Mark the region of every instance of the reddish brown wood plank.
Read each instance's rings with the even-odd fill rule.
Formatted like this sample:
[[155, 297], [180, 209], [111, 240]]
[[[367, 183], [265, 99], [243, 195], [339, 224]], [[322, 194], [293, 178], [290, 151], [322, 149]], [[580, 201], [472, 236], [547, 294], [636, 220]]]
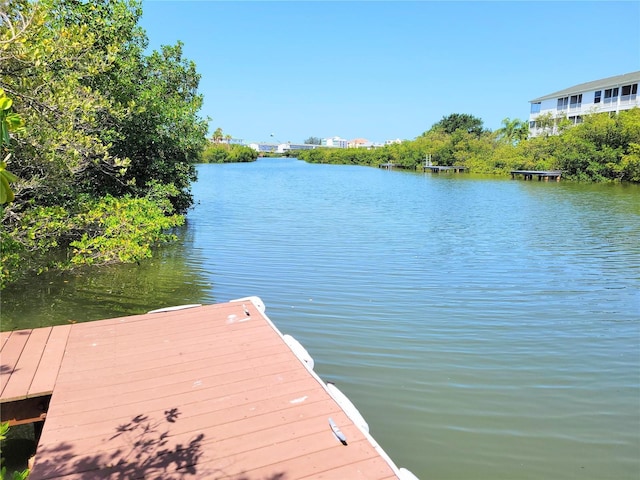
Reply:
[[[202, 432], [204, 435], [200, 444], [210, 453], [205, 454], [209, 460], [224, 459], [231, 455], [250, 455], [251, 450], [270, 445], [274, 442], [289, 440], [298, 433], [301, 437], [303, 432], [326, 433], [328, 426], [324, 415], [336, 410], [335, 405], [321, 404], [319, 410], [311, 417], [300, 418], [296, 415], [280, 418], [278, 414], [268, 413], [218, 425], [207, 421], [206, 415], [198, 419], [187, 417], [182, 409], [178, 408], [174, 422], [167, 422], [165, 414], [133, 416], [117, 425], [128, 427], [127, 438], [135, 441], [142, 440], [149, 441], [158, 437], [166, 432], [166, 444], [185, 444]], [[103, 456], [112, 458], [115, 453], [122, 449], [122, 438], [113, 438], [117, 433], [112, 424], [100, 435], [84, 438], [72, 455], [65, 456], [69, 462], [83, 463], [83, 458], [99, 453]], [[334, 441], [333, 435], [329, 429], [329, 440]], [[151, 424], [153, 429], [147, 428]]]
[[[75, 414], [84, 411], [93, 411], [98, 418], [105, 415], [106, 411], [112, 412], [119, 407], [134, 414], [147, 411], [145, 406], [150, 399], [162, 399], [168, 408], [174, 408], [183, 404], [211, 398], [219, 399], [231, 395], [259, 391], [272, 393], [288, 383], [303, 380], [308, 375], [301, 370], [291, 370], [287, 372], [272, 372], [268, 375], [256, 377], [245, 371], [239, 373], [237, 378], [223, 376], [218, 379], [192, 379], [179, 385], [170, 385], [163, 389], [149, 388], [142, 390], [133, 390], [114, 388], [110, 394], [78, 400], [75, 399], [73, 393], [60, 393], [56, 390], [56, 401], [51, 408], [60, 407], [61, 413], [68, 412]], [[61, 401], [62, 397], [70, 401]]]
[[53, 327], [46, 344], [43, 354], [32, 382], [29, 388], [28, 396], [31, 397], [53, 392], [56, 380], [65, 350], [67, 339], [71, 329], [71, 325], [62, 325]]
[[[128, 335], [139, 335], [139, 339], [147, 339], [152, 344], [155, 336], [162, 336], [166, 333], [184, 333], [189, 332], [193, 333], [197, 330], [207, 330], [212, 327], [227, 325], [229, 315], [236, 315], [235, 323], [242, 324], [240, 314], [244, 315], [241, 304], [223, 304], [169, 312], [143, 315], [76, 324], [73, 337], [69, 339], [70, 345], [75, 341], [82, 342], [108, 335], [118, 336], [118, 332], [126, 331]], [[189, 321], [189, 329], [184, 328], [184, 321]], [[150, 325], [159, 326], [150, 330]], [[124, 326], [124, 330], [118, 329]]]
[[0, 355], [0, 401], [5, 401], [4, 391], [11, 377], [15, 370], [23, 350], [28, 340], [32, 330], [21, 330], [17, 331], [12, 331]]
[[190, 352], [182, 356], [180, 362], [174, 362], [160, 366], [157, 361], [151, 362], [146, 359], [136, 363], [136, 368], [129, 371], [124, 375], [121, 368], [113, 367], [100, 369], [100, 377], [95, 375], [95, 370], [77, 372], [73, 375], [67, 375], [63, 378], [58, 378], [58, 384], [72, 389], [76, 392], [98, 388], [106, 384], [119, 385], [136, 383], [152, 378], [162, 377], [167, 378], [174, 375], [184, 375], [186, 371], [191, 375], [198, 376], [198, 372], [205, 372], [210, 376], [216, 375], [225, 372], [240, 370], [244, 368], [255, 368], [266, 363], [278, 363], [291, 360], [290, 353], [284, 351], [278, 346], [268, 346], [264, 350], [265, 355], [257, 357], [246, 356], [242, 364], [226, 362], [212, 362], [212, 356], [205, 350]]
[[[273, 425], [269, 428], [258, 429], [252, 428], [249, 421], [245, 422], [245, 427], [241, 434], [237, 430], [224, 438], [217, 435], [225, 432], [225, 427], [209, 428], [201, 427], [194, 432], [175, 433], [175, 425], [180, 423], [179, 416], [174, 423], [166, 423], [161, 418], [144, 415], [127, 423], [122, 436], [110, 433], [101, 438], [92, 438], [90, 442], [82, 441], [81, 450], [73, 449], [74, 455], [66, 448], [48, 452], [46, 447], [38, 453], [51, 458], [50, 465], [55, 466], [58, 475], [74, 472], [89, 465], [104, 466], [108, 464], [117, 464], [127, 458], [136, 458], [145, 465], [154, 461], [148, 457], [156, 454], [153, 448], [138, 448], [137, 445], [155, 445], [161, 438], [163, 450], [171, 452], [190, 444], [198, 438], [198, 472], [202, 475], [209, 470], [213, 471], [223, 469], [229, 473], [238, 473], [256, 465], [270, 465], [275, 459], [279, 462], [343, 445], [338, 442], [329, 428], [324, 415], [320, 413], [314, 417], [299, 421], [270, 421]], [[344, 432], [353, 438], [355, 443], [364, 441], [362, 435], [357, 438], [355, 426]], [[349, 463], [349, 450], [344, 450], [347, 458], [343, 458], [343, 463]], [[152, 470], [144, 472], [151, 477], [160, 473]]]
[[[246, 330], [242, 332], [242, 340], [238, 339], [238, 334], [229, 335], [199, 334], [186, 335], [182, 340], [168, 337], [159, 339], [159, 344], [149, 344], [145, 339], [139, 339], [137, 343], [129, 338], [115, 341], [114, 345], [106, 347], [96, 347], [92, 344], [85, 346], [71, 346], [75, 353], [72, 359], [75, 364], [68, 367], [75, 372], [80, 372], [96, 365], [102, 367], [101, 360], [111, 359], [114, 363], [104, 364], [104, 368], [116, 365], [131, 368], [138, 368], [139, 362], [148, 363], [154, 365], [169, 364], [173, 361], [173, 357], [191, 356], [196, 352], [204, 351], [207, 356], [214, 358], [228, 355], [230, 349], [234, 349], [239, 346], [252, 347], [254, 343], [258, 345], [259, 349], [268, 345], [275, 345], [279, 343], [271, 338], [265, 338], [265, 328]], [[134, 365], [130, 365], [132, 360], [136, 360]], [[117, 346], [118, 350], [113, 350]]]
[[[51, 326], [46, 328], [39, 328], [32, 330], [16, 364], [15, 369], [2, 392], [2, 397], [3, 401], [9, 401], [27, 398], [29, 390], [34, 378], [52, 328]], [[50, 391], [43, 393], [52, 393]]]
[[[258, 478], [281, 473], [288, 478], [394, 478], [393, 468], [381, 457], [367, 438], [350, 420], [321, 384], [292, 353], [278, 333], [249, 301], [72, 325], [31, 477], [32, 480], [48, 478], [175, 478]], [[342, 445], [331, 431], [328, 418], [333, 418], [348, 438], [348, 446]]]
[[[273, 415], [222, 425], [211, 431], [217, 432], [214, 439], [205, 439], [207, 447], [207, 454], [203, 456], [202, 463], [209, 462], [229, 468], [228, 461], [240, 462], [244, 469], [248, 470], [275, 463], [282, 463], [302, 456], [343, 445], [337, 439], [329, 427], [328, 418], [332, 415], [339, 416], [333, 405], [333, 414], [329, 411], [319, 411], [317, 415], [293, 420], [289, 418], [276, 421], [277, 417]], [[352, 443], [364, 440], [361, 434], [357, 436], [353, 429], [344, 433], [352, 436]], [[336, 452], [342, 454], [351, 452], [346, 450]], [[256, 428], [251, 427], [250, 423], [256, 423]]]
[[[321, 449], [318, 444], [319, 436], [307, 438], [297, 438], [288, 442], [274, 444], [266, 447], [257, 449], [244, 455], [239, 455], [221, 460], [216, 464], [216, 468], [221, 468], [229, 475], [236, 476], [245, 475], [249, 478], [263, 478], [274, 473], [286, 473], [288, 478], [295, 478], [308, 477], [317, 478], [322, 475], [331, 478], [340, 478], [351, 479], [351, 476], [339, 477], [333, 475], [332, 471], [337, 469], [344, 470], [351, 464], [363, 461], [374, 460], [378, 456], [367, 441], [352, 442], [345, 446], [333, 439], [331, 447]], [[393, 474], [391, 468], [387, 465], [387, 473]], [[198, 464], [205, 467], [204, 461]], [[327, 436], [332, 434], [330, 429]]]
[[223, 335], [205, 334], [195, 332], [190, 335], [186, 334], [179, 339], [168, 336], [160, 338], [157, 343], [149, 343], [145, 338], [139, 338], [135, 341], [136, 335], [126, 335], [110, 344], [103, 344], [99, 346], [94, 342], [81, 345], [71, 343], [71, 337], [69, 348], [76, 352], [71, 359], [72, 363], [60, 374], [73, 376], [79, 372], [92, 370], [97, 366], [107, 368], [113, 367], [118, 368], [124, 366], [136, 368], [145, 363], [157, 366], [172, 364], [174, 357], [186, 358], [204, 350], [206, 356], [214, 358], [228, 355], [228, 351], [238, 344], [247, 347], [261, 348], [267, 345], [278, 345], [278, 340], [271, 338], [265, 338], [266, 326], [256, 329], [245, 329], [240, 340], [235, 332]]
[[[179, 393], [210, 388], [220, 389], [222, 387], [228, 387], [228, 391], [234, 388], [232, 384], [243, 383], [251, 384], [257, 380], [255, 375], [256, 369], [235, 369], [231, 371], [225, 371], [212, 375], [209, 367], [196, 371], [184, 371], [169, 376], [161, 375], [140, 380], [134, 383], [114, 383], [90, 389], [75, 390], [70, 401], [77, 404], [90, 400], [94, 409], [104, 408], [112, 395], [118, 395], [120, 403], [124, 404], [159, 395], [167, 397], [175, 393]], [[299, 378], [299, 374], [292, 368], [290, 358], [286, 361], [273, 364], [264, 364], [258, 369], [265, 383], [283, 383], [291, 378]], [[60, 401], [67, 399], [61, 397]]]
[[[267, 401], [263, 390], [252, 390], [216, 398], [212, 396], [204, 397], [190, 403], [181, 403], [175, 407], [180, 420], [172, 426], [172, 434], [196, 432], [203, 428], [227, 424], [261, 416], [281, 415], [293, 415], [292, 421], [322, 414], [329, 408], [336, 408], [333, 401], [319, 393], [311, 379], [307, 378], [284, 385], [278, 392], [279, 396], [272, 396]], [[77, 438], [98, 438], [113, 429], [114, 424], [120, 425], [128, 422], [136, 415], [131, 412], [140, 412], [134, 407], [125, 412], [120, 408], [113, 411], [114, 418], [97, 417], [92, 412], [79, 412], [73, 419], [75, 424], [62, 423], [58, 414], [49, 418], [56, 423], [50, 427], [49, 441], [61, 442], [71, 433]], [[163, 418], [167, 409], [148, 409], [145, 414], [153, 418]], [[160, 399], [149, 400], [145, 406], [160, 406]]]
[[[87, 432], [86, 436], [95, 436], [97, 432], [108, 430], [115, 424], [125, 423], [141, 412], [142, 407], [146, 408], [145, 412], [158, 416], [167, 410], [167, 398], [150, 398], [146, 402], [126, 405], [116, 405], [110, 411], [110, 417], [99, 416], [92, 410], [81, 410], [74, 413], [65, 407], [52, 411], [47, 421], [48, 434], [61, 442], [65, 434], [64, 430], [71, 427], [75, 430], [74, 434], [84, 437], [83, 432]], [[251, 409], [258, 408], [264, 397], [264, 388], [259, 386], [253, 389], [239, 389], [235, 392], [226, 392], [221, 396], [210, 395], [204, 398], [199, 392], [176, 395], [170, 399], [173, 403], [171, 408], [179, 408], [185, 417], [196, 416], [206, 412], [210, 413], [219, 412], [223, 414], [229, 409], [234, 407]], [[288, 396], [290, 401], [298, 400], [308, 395], [309, 391], [317, 386], [314, 380], [306, 376], [300, 379], [280, 385], [277, 390], [277, 395]]]
[[[77, 372], [84, 370], [91, 370], [98, 359], [108, 360], [108, 364], [116, 367], [134, 362], [145, 361], [156, 363], [166, 360], [167, 352], [170, 348], [175, 355], [188, 355], [195, 351], [216, 349], [211, 353], [215, 354], [221, 348], [225, 348], [227, 344], [224, 340], [236, 338], [235, 345], [239, 342], [236, 331], [239, 327], [232, 325], [225, 327], [224, 331], [217, 333], [210, 327], [208, 331], [185, 331], [183, 324], [175, 326], [177, 333], [172, 330], [167, 331], [167, 324], [159, 319], [154, 319], [152, 327], [155, 332], [154, 336], [136, 334], [128, 329], [128, 325], [120, 325], [111, 332], [102, 332], [88, 336], [79, 334], [75, 327], [68, 341], [69, 348], [78, 352], [73, 358], [74, 364], [72, 371]], [[241, 340], [244, 345], [256, 338], [260, 341], [265, 341], [265, 332], [269, 327], [264, 324], [260, 325], [255, 322], [243, 324], [242, 331], [245, 332]], [[276, 339], [269, 339], [273, 344], [277, 344]], [[65, 368], [65, 373], [71, 370]], [[114, 349], [117, 344], [118, 350]]]
[[392, 472], [387, 462], [381, 457], [370, 459], [368, 458], [362, 461], [353, 463], [342, 467], [335, 468], [327, 472], [314, 472], [311, 476], [303, 477], [298, 477], [299, 480], [328, 479], [349, 479], [378, 480], [397, 479], [397, 476]]
[[10, 331], [2, 331], [4, 332], [0, 332], [0, 356], [2, 353], [2, 348], [3, 350], [5, 344], [9, 338], [12, 332]]

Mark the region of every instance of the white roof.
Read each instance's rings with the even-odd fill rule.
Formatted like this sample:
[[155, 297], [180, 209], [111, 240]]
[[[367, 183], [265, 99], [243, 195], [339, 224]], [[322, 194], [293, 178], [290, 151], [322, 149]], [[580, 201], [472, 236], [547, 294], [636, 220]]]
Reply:
[[554, 98], [564, 97], [572, 94], [576, 94], [601, 89], [608, 87], [613, 87], [626, 84], [640, 82], [640, 71], [633, 72], [579, 84], [538, 98], [529, 101], [530, 103], [539, 102]]

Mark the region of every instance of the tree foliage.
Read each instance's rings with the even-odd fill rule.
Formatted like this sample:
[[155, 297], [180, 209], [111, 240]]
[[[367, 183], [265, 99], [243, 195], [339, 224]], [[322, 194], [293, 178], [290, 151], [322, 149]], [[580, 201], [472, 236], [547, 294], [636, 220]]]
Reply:
[[456, 113], [443, 117], [440, 121], [433, 125], [432, 129], [438, 129], [447, 134], [453, 134], [458, 131], [463, 131], [478, 137], [484, 132], [483, 126], [483, 122], [481, 119], [469, 114], [461, 114]]
[[119, 192], [144, 195], [153, 181], [177, 187], [178, 194], [170, 199], [178, 212], [185, 212], [193, 202], [189, 186], [196, 178], [195, 165], [206, 143], [205, 139], [207, 124], [197, 116], [202, 104], [202, 98], [197, 92], [199, 77], [194, 63], [182, 58], [182, 43], [172, 46], [163, 46], [160, 52], [155, 52], [142, 60], [141, 71], [136, 76], [139, 85], [131, 89], [128, 104], [137, 106], [135, 111], [129, 113], [121, 123], [119, 139], [114, 141], [113, 152], [130, 159], [130, 164], [124, 176], [127, 187]]
[[[29, 474], [29, 470], [28, 468], [21, 471], [13, 471], [11, 477], [9, 477], [6, 466], [2, 465], [0, 468], [0, 480], [24, 480], [28, 478]], [[0, 446], [7, 437], [10, 428], [9, 425], [9, 421], [0, 423]], [[0, 463], [4, 464], [3, 457], [0, 459]]]
[[5, 43], [0, 66], [0, 83], [13, 98], [30, 129], [14, 156], [14, 172], [25, 181], [18, 201], [34, 200], [52, 205], [78, 193], [144, 195], [153, 180], [175, 185], [179, 192], [172, 202], [178, 211], [185, 211], [191, 203], [189, 186], [196, 176], [193, 165], [205, 143], [206, 123], [197, 116], [203, 100], [197, 92], [199, 77], [193, 63], [182, 59], [182, 45], [165, 46], [149, 55], [144, 54], [147, 42], [144, 32], [137, 24], [142, 12], [139, 2], [126, 0], [79, 2], [68, 0], [41, 0], [37, 5], [27, 0], [17, 0], [5, 6], [7, 19], [30, 18], [22, 34], [12, 39], [11, 29], [4, 28], [0, 37]]
[[[474, 127], [482, 124], [481, 120], [466, 115], [454, 114], [446, 117], [414, 140], [370, 150], [358, 149], [323, 149], [295, 152], [298, 157], [309, 162], [372, 165], [376, 166], [388, 162], [403, 168], [420, 169], [427, 155], [431, 155], [434, 165], [462, 165], [473, 172], [487, 174], [507, 174], [514, 169], [537, 170], [562, 170], [564, 178], [581, 181], [640, 181], [640, 109], [636, 108], [615, 114], [594, 114], [585, 116], [583, 124], [561, 127], [559, 135], [551, 135], [551, 127], [547, 129], [547, 133], [539, 137], [527, 139], [528, 126], [524, 121], [507, 119], [503, 120], [503, 127], [494, 133], [484, 130], [479, 134]], [[558, 126], [554, 121], [550, 126]]]
[[222, 128], [218, 127], [214, 132], [212, 135], [211, 140], [215, 143], [221, 143], [224, 137], [224, 134]]
[[[15, 275], [15, 265], [31, 266], [35, 271], [51, 250], [63, 247], [76, 248], [63, 263], [105, 263], [115, 259], [134, 260], [148, 256], [147, 246], [166, 239], [162, 230], [180, 223], [175, 214], [185, 212], [192, 203], [190, 186], [196, 177], [195, 165], [206, 143], [206, 122], [198, 116], [203, 99], [197, 90], [200, 78], [194, 63], [183, 58], [182, 45], [165, 46], [148, 54], [146, 33], [138, 24], [142, 11], [139, 0], [100, 0], [89, 2], [70, 0], [0, 1], [0, 86], [13, 100], [13, 107], [26, 126], [18, 137], [12, 139], [13, 152], [9, 166], [18, 179], [12, 184], [16, 200], [2, 210], [2, 239], [3, 277], [6, 281]], [[91, 212], [127, 223], [133, 228], [113, 232], [107, 223], [96, 221]], [[131, 251], [126, 253], [108, 241], [115, 238]], [[124, 212], [135, 212], [136, 222]]]
[[100, 137], [110, 130], [110, 124], [102, 125], [99, 120], [107, 110], [117, 117], [121, 112], [111, 106], [106, 98], [87, 84], [87, 80], [107, 70], [115, 54], [115, 46], [105, 53], [92, 47], [99, 42], [99, 32], [91, 31], [88, 25], [67, 18], [63, 5], [45, 0], [37, 5], [25, 0], [18, 0], [2, 6], [8, 9], [4, 15], [19, 24], [21, 18], [29, 18], [21, 35], [13, 35], [11, 27], [0, 30], [0, 39], [5, 42], [0, 63], [0, 82], [5, 91], [14, 98], [14, 105], [29, 127], [16, 147], [12, 161], [12, 168], [22, 181], [16, 185], [17, 203], [21, 204], [31, 200], [41, 203], [54, 204], [67, 198], [84, 185], [90, 183], [90, 172], [101, 172], [115, 177], [125, 163], [123, 159], [108, 154], [108, 146]]
[[496, 138], [509, 144], [516, 144], [521, 141], [526, 140], [529, 134], [529, 128], [528, 123], [519, 119], [510, 119], [508, 117], [502, 120], [502, 127], [496, 131]]
[[258, 152], [248, 146], [238, 145], [227, 145], [209, 144], [202, 153], [201, 160], [202, 163], [231, 163], [250, 162], [255, 161], [258, 157]]
[[583, 180], [606, 181], [610, 180], [627, 181], [638, 181], [637, 145], [640, 141], [640, 109], [636, 108], [611, 115], [605, 114], [586, 115], [583, 123], [568, 129], [559, 137], [562, 141], [556, 150], [557, 168], [561, 169], [568, 177]]
[[6, 96], [5, 92], [0, 87], [0, 205], [13, 201], [15, 196], [10, 184], [18, 180], [17, 176], [7, 170], [7, 163], [11, 157], [11, 133], [24, 130], [24, 123], [21, 117], [12, 111], [13, 100]]

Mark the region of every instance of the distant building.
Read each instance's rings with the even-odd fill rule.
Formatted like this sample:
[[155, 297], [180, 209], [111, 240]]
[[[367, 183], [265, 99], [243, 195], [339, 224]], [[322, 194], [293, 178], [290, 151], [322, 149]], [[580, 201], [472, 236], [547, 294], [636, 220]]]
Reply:
[[371, 148], [373, 147], [373, 143], [363, 138], [355, 138], [357, 139], [350, 140], [347, 145], [347, 148]]
[[337, 136], [330, 138], [324, 138], [320, 141], [322, 146], [337, 148], [347, 148], [348, 146], [348, 142], [347, 140]]
[[271, 143], [252, 143], [248, 146], [253, 149], [259, 153], [283, 153], [287, 152], [291, 150], [307, 150], [316, 148], [320, 147], [318, 145], [306, 144], [301, 144], [283, 143], [279, 144]]
[[315, 149], [319, 147], [319, 145], [311, 144], [286, 144], [283, 146], [284, 150], [310, 150]]
[[240, 145], [244, 145], [243, 139], [239, 139], [235, 138], [228, 139], [224, 138], [215, 140], [213, 138], [209, 138], [209, 143], [219, 144]]
[[253, 149], [259, 153], [273, 153], [278, 152], [279, 145], [278, 144], [268, 143], [250, 143], [248, 146]]
[[385, 145], [399, 144], [402, 143], [402, 140], [398, 138], [394, 140], [387, 140], [385, 141]]
[[[529, 122], [530, 136], [534, 137], [540, 135], [546, 130], [553, 134], [557, 133], [556, 120], [566, 118], [575, 124], [581, 123], [584, 115], [592, 113], [611, 112], [617, 112], [640, 106], [638, 94], [638, 85], [640, 81], [640, 71], [584, 83], [531, 100]], [[549, 117], [554, 120], [553, 126], [545, 127], [540, 117]]]

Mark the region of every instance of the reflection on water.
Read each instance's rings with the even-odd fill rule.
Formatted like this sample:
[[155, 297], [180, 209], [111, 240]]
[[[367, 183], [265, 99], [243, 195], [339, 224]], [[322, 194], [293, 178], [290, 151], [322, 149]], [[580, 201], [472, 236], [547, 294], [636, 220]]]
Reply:
[[191, 268], [184, 260], [184, 243], [192, 236], [184, 227], [179, 234], [182, 240], [179, 244], [162, 246], [153, 259], [143, 261], [139, 264], [115, 265], [98, 268], [83, 268], [70, 273], [47, 273], [6, 289], [2, 293], [2, 311], [1, 324], [2, 330], [10, 330], [88, 321], [147, 312], [158, 307], [192, 303], [194, 297], [199, 303], [208, 297], [206, 293], [212, 286], [199, 270]]
[[158, 258], [132, 266], [117, 266], [70, 275], [42, 277], [2, 293], [2, 330], [138, 313], [168, 305], [217, 302], [248, 295], [260, 295], [278, 328], [298, 338], [315, 359], [317, 372], [325, 379], [335, 381], [365, 415], [374, 436], [395, 461], [425, 479], [567, 479], [640, 479], [640, 187], [632, 186], [534, 182], [475, 178], [465, 174], [420, 174], [347, 166], [311, 165], [288, 159], [265, 159], [252, 164], [200, 166], [194, 193], [199, 203], [190, 214], [179, 244], [164, 248]]

